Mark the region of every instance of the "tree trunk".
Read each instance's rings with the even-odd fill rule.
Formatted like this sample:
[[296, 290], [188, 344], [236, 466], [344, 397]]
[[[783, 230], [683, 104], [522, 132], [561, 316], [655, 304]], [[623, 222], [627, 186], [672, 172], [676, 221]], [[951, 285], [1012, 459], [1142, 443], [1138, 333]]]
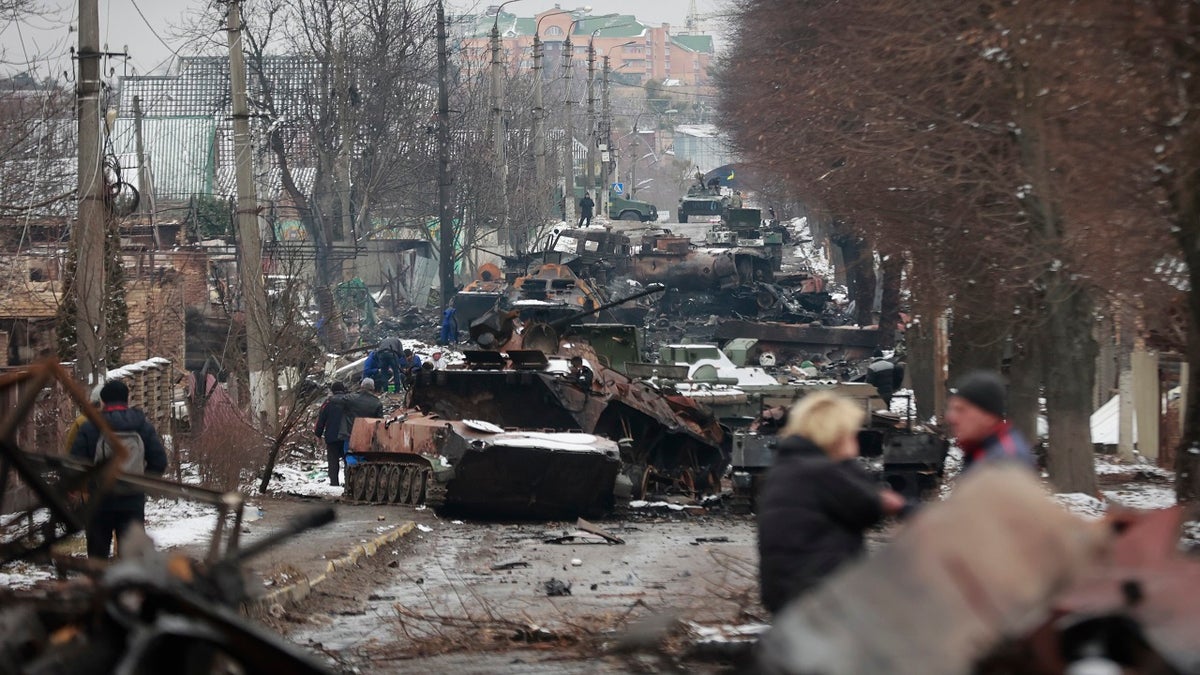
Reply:
[[883, 257], [881, 266], [882, 274], [882, 285], [881, 306], [879, 319], [880, 347], [886, 349], [895, 347], [897, 328], [900, 321], [901, 299], [901, 286], [905, 259], [903, 255], [893, 253]]
[[[950, 331], [949, 354], [950, 381], [953, 382], [967, 373], [977, 370], [1000, 371], [1006, 337], [1010, 328], [1007, 322], [996, 318], [997, 310], [1007, 310], [994, 301], [991, 287], [984, 289], [977, 286], [956, 294]], [[981, 310], [982, 306], [990, 309]]]
[[855, 323], [860, 326], [874, 325], [873, 311], [876, 283], [873, 251], [866, 240], [854, 234], [842, 234], [834, 237], [834, 243], [840, 248], [845, 267], [846, 281], [850, 297], [855, 303]]
[[927, 312], [917, 316], [918, 321], [910, 326], [906, 334], [906, 342], [907, 354], [905, 366], [915, 400], [918, 421], [925, 422], [942, 412], [935, 409], [936, 392], [939, 382], [936, 371], [936, 312]]
[[[1174, 201], [1177, 213], [1176, 233], [1188, 270], [1190, 287], [1187, 297], [1189, 327], [1186, 354], [1189, 371], [1186, 409], [1180, 412], [1184, 415], [1184, 429], [1175, 454], [1176, 492], [1179, 502], [1190, 503], [1200, 501], [1200, 173], [1192, 171], [1180, 187]], [[1200, 132], [1193, 135], [1190, 145], [1195, 163], [1200, 163]]]
[[1059, 274], [1048, 276], [1046, 295], [1046, 320], [1043, 329], [1042, 350], [1047, 411], [1050, 432], [1047, 459], [1047, 466], [1051, 481], [1059, 491], [1095, 494], [1097, 490], [1093, 449], [1090, 432], [1095, 365], [1098, 350], [1092, 330], [1092, 303], [1086, 291]]
[[1039, 399], [1041, 395], [1042, 371], [1037, 341], [1027, 336], [1013, 340], [1012, 355], [1008, 374], [1009, 392], [1008, 419], [1031, 443], [1038, 443], [1038, 419], [1040, 411]]

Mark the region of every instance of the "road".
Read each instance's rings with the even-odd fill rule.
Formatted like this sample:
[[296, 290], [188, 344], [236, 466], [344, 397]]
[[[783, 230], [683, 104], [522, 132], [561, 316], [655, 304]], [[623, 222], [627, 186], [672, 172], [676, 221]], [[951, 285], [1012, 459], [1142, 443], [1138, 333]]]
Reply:
[[[755, 533], [751, 519], [695, 513], [635, 514], [627, 518], [596, 523], [626, 543], [545, 543], [549, 539], [576, 531], [573, 523], [495, 523], [442, 520], [431, 512], [394, 507], [396, 521], [414, 519], [420, 527], [390, 550], [318, 587], [311, 597], [275, 620], [275, 627], [296, 642], [326, 654], [347, 672], [401, 672], [412, 668], [411, 659], [421, 658], [422, 669], [470, 673], [583, 672], [628, 672], [633, 669], [659, 670], [656, 660], [671, 658], [654, 647], [671, 636], [682, 620], [712, 625], [745, 620], [746, 613], [757, 616]], [[547, 583], [568, 587], [570, 595], [548, 596]], [[378, 507], [341, 505], [339, 511], [362, 509], [379, 511]], [[601, 649], [610, 657], [594, 660]]]

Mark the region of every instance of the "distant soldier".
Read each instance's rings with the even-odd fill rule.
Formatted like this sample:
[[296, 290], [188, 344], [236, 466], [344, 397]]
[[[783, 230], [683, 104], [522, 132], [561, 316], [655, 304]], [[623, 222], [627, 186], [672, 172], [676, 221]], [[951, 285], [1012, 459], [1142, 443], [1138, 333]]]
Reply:
[[585, 193], [579, 204], [580, 210], [579, 227], [586, 227], [590, 225], [593, 217], [593, 213], [595, 204], [589, 193]]
[[734, 194], [730, 200], [730, 208], [739, 209], [743, 208], [743, 200], [742, 195], [740, 191], [735, 191]]
[[448, 307], [444, 310], [440, 329], [439, 344], [444, 345], [457, 344], [459, 329], [456, 314], [456, 308], [452, 307]]

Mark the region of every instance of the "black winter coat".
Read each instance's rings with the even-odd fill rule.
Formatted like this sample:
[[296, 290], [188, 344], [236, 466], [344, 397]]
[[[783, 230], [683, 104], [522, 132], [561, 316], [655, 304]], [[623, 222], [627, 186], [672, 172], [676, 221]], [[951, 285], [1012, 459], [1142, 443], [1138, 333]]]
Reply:
[[800, 437], [786, 437], [779, 442], [774, 464], [768, 473], [757, 503], [762, 605], [775, 614], [792, 599], [812, 588], [844, 563], [860, 555], [864, 549], [864, 531], [882, 520], [884, 516], [879, 488], [854, 460], [832, 462], [819, 447]]
[[332, 402], [340, 406], [342, 413], [339, 436], [339, 440], [345, 440], [350, 438], [354, 422], [358, 417], [371, 418], [383, 418], [383, 409], [381, 399], [369, 392], [361, 390], [353, 393], [340, 395], [333, 397]]
[[[165, 450], [157, 432], [141, 410], [122, 407], [104, 409], [101, 414], [115, 431], [135, 431], [140, 435], [144, 446], [144, 466], [146, 475], [161, 476], [167, 468], [168, 460]], [[81, 426], [70, 449], [70, 456], [90, 461], [95, 461], [96, 450], [101, 435], [99, 429], [90, 420]], [[99, 505], [100, 510], [127, 510], [139, 508], [146, 498], [144, 494], [108, 495]]]
[[344, 413], [341, 403], [331, 396], [322, 405], [319, 411], [317, 422], [314, 430], [316, 435], [322, 438], [329, 444], [341, 440], [342, 422]]

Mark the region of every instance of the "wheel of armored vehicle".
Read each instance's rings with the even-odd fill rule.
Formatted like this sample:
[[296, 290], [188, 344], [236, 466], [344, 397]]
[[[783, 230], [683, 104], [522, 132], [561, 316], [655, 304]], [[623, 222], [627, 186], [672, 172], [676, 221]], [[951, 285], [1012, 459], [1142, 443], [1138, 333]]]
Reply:
[[413, 487], [416, 469], [410, 466], [406, 466], [402, 468], [402, 476], [399, 503], [413, 504]]
[[397, 503], [400, 497], [401, 473], [399, 466], [394, 465], [387, 468], [386, 483], [387, 486], [384, 501], [391, 503]]
[[365, 497], [366, 501], [373, 502], [377, 500], [380, 468], [373, 464], [370, 464], [366, 467], [364, 477], [365, 485]]
[[427, 498], [428, 489], [433, 479], [431, 470], [427, 468], [420, 470], [418, 479], [415, 482], [415, 498], [412, 502], [417, 505], [424, 504]]
[[350, 489], [352, 498], [357, 501], [364, 501], [366, 497], [366, 486], [364, 472], [361, 467], [353, 467], [352, 478], [349, 482], [351, 487]]

